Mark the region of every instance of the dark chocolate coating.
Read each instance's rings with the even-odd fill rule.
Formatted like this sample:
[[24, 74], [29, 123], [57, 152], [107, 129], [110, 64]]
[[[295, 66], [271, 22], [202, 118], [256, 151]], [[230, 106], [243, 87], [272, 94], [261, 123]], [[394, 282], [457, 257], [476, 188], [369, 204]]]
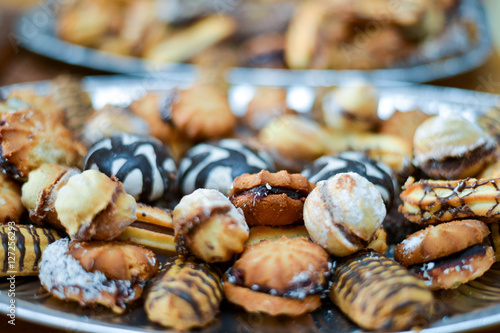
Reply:
[[[123, 133], [109, 138], [102, 139], [89, 149], [84, 164], [84, 169], [96, 169], [104, 173], [109, 176], [114, 176], [124, 183], [124, 187], [126, 192], [136, 197], [139, 202], [149, 202], [164, 198], [166, 198], [175, 191], [177, 174], [177, 168], [168, 148], [159, 141], [153, 138]], [[136, 185], [142, 183], [142, 188]]]
[[225, 139], [214, 143], [202, 143], [197, 145], [189, 150], [181, 161], [179, 169], [179, 176], [182, 194], [186, 195], [199, 188], [208, 188], [218, 190], [227, 195], [235, 178], [246, 173], [252, 174], [257, 173], [264, 169], [273, 172], [275, 171], [274, 166], [269, 156], [262, 152], [258, 152], [235, 139]]
[[357, 173], [375, 185], [381, 194], [388, 211], [391, 207], [397, 191], [397, 181], [391, 176], [392, 172], [388, 166], [380, 162], [375, 161], [369, 158], [360, 152], [346, 152], [331, 156], [324, 156], [318, 159], [304, 169], [301, 174], [307, 178], [313, 183], [328, 179], [340, 173], [351, 172]]

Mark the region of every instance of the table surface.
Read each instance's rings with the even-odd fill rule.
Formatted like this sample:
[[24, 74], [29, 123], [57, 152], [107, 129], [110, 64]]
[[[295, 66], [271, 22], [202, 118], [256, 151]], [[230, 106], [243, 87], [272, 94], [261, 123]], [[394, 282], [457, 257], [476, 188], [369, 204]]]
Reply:
[[[27, 8], [26, 3], [39, 3], [39, 0], [0, 0], [0, 30], [4, 34], [0, 33], [0, 86], [18, 83], [51, 79], [61, 74], [69, 74], [80, 77], [88, 75], [96, 75], [109, 74], [104, 72], [68, 65], [40, 56], [19, 48], [9, 39], [8, 34], [21, 10]], [[487, 62], [479, 68], [470, 72], [454, 77], [433, 82], [431, 84], [500, 94], [500, 21], [493, 18], [495, 13], [500, 13], [500, 1], [496, 0], [485, 1], [488, 13], [495, 43], [495, 49]], [[55, 333], [70, 332], [32, 324], [28, 322], [16, 319], [16, 326], [9, 325], [7, 316], [0, 315], [0, 332], [22, 332]], [[474, 331], [478, 333], [496, 333], [500, 331], [500, 327], [496, 328]]]

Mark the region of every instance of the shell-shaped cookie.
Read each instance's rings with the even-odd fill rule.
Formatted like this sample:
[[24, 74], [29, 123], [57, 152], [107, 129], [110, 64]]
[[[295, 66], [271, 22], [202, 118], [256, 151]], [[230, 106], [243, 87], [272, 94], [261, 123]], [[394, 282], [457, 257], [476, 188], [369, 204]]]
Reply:
[[[34, 276], [38, 275], [38, 264], [41, 258], [42, 253], [49, 244], [60, 238], [58, 234], [52, 229], [23, 225], [17, 225], [9, 224], [0, 226], [0, 242], [2, 246], [0, 248], [0, 276], [8, 276], [12, 274], [19, 276]], [[12, 249], [13, 243], [15, 250], [11, 252], [7, 249]]]
[[328, 253], [322, 248], [303, 237], [293, 239], [284, 237], [275, 241], [265, 240], [255, 245], [249, 246], [233, 266], [227, 281], [233, 283], [231, 275], [238, 276], [240, 271], [244, 273], [243, 280], [235, 284], [241, 283], [246, 287], [276, 295], [299, 298], [303, 298], [307, 295], [322, 292], [328, 271]]
[[433, 308], [433, 296], [424, 283], [412, 275], [404, 268], [392, 260], [374, 251], [364, 251], [341, 260], [337, 265], [329, 295], [333, 302], [353, 321], [364, 329], [388, 331], [404, 330], [420, 326], [425, 326], [429, 323]]
[[197, 261], [193, 258], [187, 258], [179, 256], [168, 263], [154, 281], [145, 301], [145, 309], [149, 320], [164, 326], [173, 328], [177, 330], [184, 330], [192, 328], [205, 326], [212, 321], [217, 313], [223, 296], [220, 275], [205, 263]]
[[73, 139], [73, 133], [64, 126], [60, 119], [51, 116], [35, 109], [26, 109], [12, 113], [4, 113], [2, 116], [2, 122], [0, 126], [2, 157], [1, 165], [6, 173], [20, 180], [26, 180], [29, 172], [37, 168], [44, 163], [51, 163], [69, 166], [79, 166], [86, 152], [85, 146], [80, 142]]

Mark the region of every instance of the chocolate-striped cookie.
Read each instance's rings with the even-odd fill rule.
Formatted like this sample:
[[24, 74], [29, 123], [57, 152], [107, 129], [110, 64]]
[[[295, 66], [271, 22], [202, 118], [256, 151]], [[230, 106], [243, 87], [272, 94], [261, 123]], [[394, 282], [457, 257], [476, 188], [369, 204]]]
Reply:
[[181, 161], [179, 169], [179, 175], [182, 194], [186, 195], [199, 188], [206, 188], [215, 189], [227, 195], [233, 184], [234, 179], [239, 176], [246, 173], [257, 173], [264, 169], [265, 170], [274, 171], [274, 165], [269, 156], [263, 152], [259, 152], [242, 143], [241, 141], [234, 139], [224, 139], [214, 143], [202, 143], [197, 145], [189, 150]]
[[104, 173], [109, 176], [116, 176], [124, 185], [125, 191], [136, 198], [139, 202], [149, 202], [167, 197], [174, 192], [176, 187], [177, 169], [176, 165], [167, 147], [154, 138], [123, 133], [109, 138], [106, 138], [98, 142], [89, 150], [85, 159], [84, 169], [95, 169]]

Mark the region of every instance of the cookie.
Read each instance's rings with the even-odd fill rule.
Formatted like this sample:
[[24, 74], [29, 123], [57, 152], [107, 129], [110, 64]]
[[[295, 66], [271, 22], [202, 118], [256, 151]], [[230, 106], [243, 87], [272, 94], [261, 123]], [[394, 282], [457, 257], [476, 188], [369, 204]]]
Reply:
[[141, 202], [151, 202], [174, 197], [177, 186], [177, 166], [169, 151], [168, 147], [152, 137], [140, 136], [123, 133], [99, 141], [90, 148], [85, 158], [84, 165], [84, 170], [92, 169], [101, 171], [109, 177], [114, 176], [122, 182], [126, 192]]
[[304, 222], [312, 240], [322, 246], [331, 254], [338, 256], [346, 256], [364, 248], [372, 241], [386, 214], [386, 210], [381, 196], [375, 185], [356, 173], [340, 173], [326, 181], [320, 181], [306, 199], [304, 206]]
[[261, 312], [275, 316], [280, 315], [297, 316], [314, 310], [321, 305], [320, 294], [324, 290], [331, 266], [328, 261], [328, 253], [319, 246], [309, 241], [305, 238], [297, 238], [291, 239], [284, 237], [275, 241], [264, 240], [255, 245], [247, 247], [241, 256], [224, 276], [223, 286], [226, 297], [229, 301], [242, 307], [249, 312]]
[[186, 254], [190, 253], [207, 262], [224, 262], [230, 260], [233, 255], [243, 252], [245, 242], [248, 238], [248, 228], [241, 210], [234, 207], [227, 197], [217, 190], [207, 189], [199, 189], [183, 197], [173, 212], [173, 224], [175, 231], [176, 250], [180, 254]]
[[303, 176], [299, 174], [290, 174], [286, 171], [280, 171], [276, 173], [271, 173], [265, 170], [263, 170], [256, 174], [245, 174], [236, 178], [233, 184], [233, 187], [229, 193], [231, 202], [237, 207], [243, 210], [248, 225], [263, 225], [276, 226], [292, 224], [302, 220], [304, 202], [314, 186]]
[[310, 164], [300, 173], [306, 177], [313, 183], [328, 179], [339, 173], [352, 172], [359, 174], [375, 185], [381, 194], [388, 211], [390, 210], [398, 188], [397, 182], [393, 175], [391, 168], [382, 162], [378, 162], [368, 157], [363, 152], [344, 152], [339, 154], [330, 156], [325, 156], [321, 157]]
[[486, 237], [490, 234], [490, 231], [485, 223], [478, 220], [460, 220], [428, 227], [420, 231], [414, 233], [406, 237], [404, 241], [397, 245], [394, 255], [394, 259], [399, 263], [405, 267], [434, 260], [440, 258], [459, 252], [473, 245], [482, 243]]
[[233, 184], [234, 179], [239, 176], [246, 173], [257, 173], [263, 170], [274, 171], [274, 164], [269, 155], [264, 152], [255, 150], [237, 139], [225, 139], [215, 142], [198, 144], [189, 150], [180, 162], [179, 171], [180, 187], [182, 194], [186, 195], [199, 188], [206, 188], [215, 189], [227, 195]]
[[485, 163], [492, 159], [495, 153], [497, 145], [493, 138], [477, 125], [465, 119], [458, 116], [451, 117], [439, 117], [437, 116], [424, 121], [417, 129], [414, 136], [414, 158], [413, 163], [431, 177], [435, 179], [444, 179], [453, 180], [462, 179], [475, 176], [480, 170]]

